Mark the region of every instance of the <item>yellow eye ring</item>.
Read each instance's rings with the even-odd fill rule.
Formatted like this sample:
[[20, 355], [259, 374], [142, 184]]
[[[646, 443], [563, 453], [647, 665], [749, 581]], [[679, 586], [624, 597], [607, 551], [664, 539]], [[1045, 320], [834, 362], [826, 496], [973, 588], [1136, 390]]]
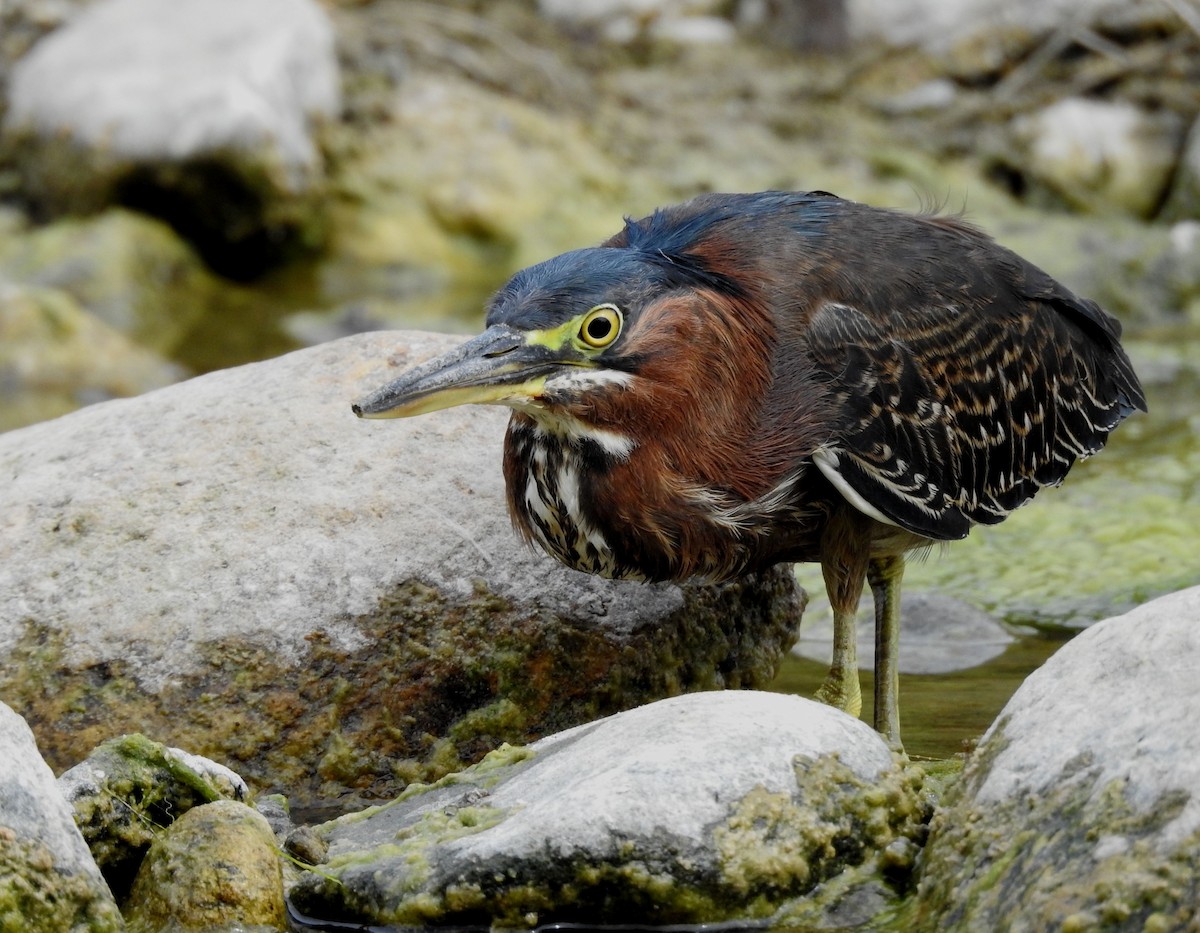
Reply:
[[619, 309], [613, 304], [601, 304], [591, 309], [583, 318], [579, 326], [578, 337], [583, 344], [594, 349], [602, 349], [613, 343], [619, 335], [623, 324], [623, 318]]

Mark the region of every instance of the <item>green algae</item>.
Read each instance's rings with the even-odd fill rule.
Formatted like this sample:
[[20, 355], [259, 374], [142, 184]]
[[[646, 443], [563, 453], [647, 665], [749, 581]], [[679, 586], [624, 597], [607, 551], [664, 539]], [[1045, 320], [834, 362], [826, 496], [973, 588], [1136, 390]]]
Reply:
[[72, 802], [75, 821], [111, 888], [119, 896], [126, 892], [146, 852], [162, 830], [191, 809], [236, 794], [236, 789], [222, 786], [188, 766], [163, 745], [137, 733], [113, 739], [100, 745], [86, 760], [90, 768], [89, 779], [97, 781], [96, 792], [80, 794]]
[[1159, 800], [1133, 806], [1120, 779], [1098, 788], [1086, 778], [1093, 764], [1085, 759], [1071, 763], [1058, 782], [1036, 794], [1025, 792], [995, 803], [975, 804], [970, 800], [971, 786], [988, 771], [1004, 746], [1003, 722], [932, 821], [912, 929], [1083, 930], [1093, 931], [1185, 929], [1200, 898], [1200, 879], [1194, 868], [1200, 853], [1200, 831], [1167, 846], [1158, 836], [1184, 809], [1191, 795], [1180, 790], [1164, 794]]
[[41, 841], [18, 838], [10, 828], [0, 826], [0, 933], [27, 933], [31, 930], [54, 931], [58, 933], [116, 933], [125, 927], [115, 903], [96, 878], [78, 874], [67, 874], [56, 869], [53, 855]]
[[[880, 852], [889, 851], [887, 885], [896, 893], [906, 886], [931, 808], [922, 791], [925, 773], [898, 757], [893, 767], [871, 780], [863, 780], [834, 755], [812, 760], [798, 756], [796, 762], [798, 794], [772, 793], [758, 787], [740, 801], [725, 824], [715, 830], [713, 838], [719, 866], [720, 886], [738, 899], [750, 904], [752, 913], [758, 916], [777, 910], [781, 900], [808, 893], [827, 880], [875, 860]], [[861, 874], [857, 884], [879, 884], [881, 877], [878, 864]]]
[[225, 799], [190, 810], [157, 838], [145, 857], [126, 903], [126, 915], [130, 933], [157, 933], [166, 929], [178, 931], [228, 929], [283, 930], [285, 923], [282, 871], [273, 834], [265, 818], [246, 805]]

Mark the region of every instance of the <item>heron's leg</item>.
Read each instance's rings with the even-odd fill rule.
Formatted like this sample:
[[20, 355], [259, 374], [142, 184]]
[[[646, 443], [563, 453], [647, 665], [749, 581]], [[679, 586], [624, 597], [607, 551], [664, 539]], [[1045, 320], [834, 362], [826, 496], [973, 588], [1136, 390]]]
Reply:
[[815, 694], [816, 699], [857, 717], [861, 710], [861, 691], [859, 685], [856, 642], [857, 610], [867, 571], [867, 545], [860, 535], [857, 520], [840, 521], [836, 519], [830, 522], [822, 541], [821, 567], [833, 614], [834, 627], [832, 664], [828, 675]]
[[903, 555], [871, 558], [868, 568], [867, 578], [872, 590], [875, 610], [874, 728], [895, 748], [901, 748], [898, 705], [899, 684], [898, 677], [898, 650], [900, 630], [900, 594], [904, 563]]

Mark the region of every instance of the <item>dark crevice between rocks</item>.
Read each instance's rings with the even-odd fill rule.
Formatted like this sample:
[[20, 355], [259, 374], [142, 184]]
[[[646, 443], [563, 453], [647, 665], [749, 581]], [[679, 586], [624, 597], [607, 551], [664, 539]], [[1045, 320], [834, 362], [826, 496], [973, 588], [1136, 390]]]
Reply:
[[179, 165], [161, 164], [135, 168], [115, 184], [114, 201], [168, 223], [183, 239], [189, 242], [212, 271], [235, 282], [252, 282], [273, 269], [313, 252], [323, 236], [311, 227], [304, 213], [312, 207], [291, 210], [275, 195], [268, 197], [265, 177], [261, 191], [245, 176], [232, 171], [216, 157]]

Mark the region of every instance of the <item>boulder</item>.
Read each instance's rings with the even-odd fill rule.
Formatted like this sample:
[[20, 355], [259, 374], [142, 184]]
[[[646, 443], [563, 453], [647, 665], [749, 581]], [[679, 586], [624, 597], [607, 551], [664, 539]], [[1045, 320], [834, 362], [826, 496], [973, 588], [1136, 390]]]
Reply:
[[63, 933], [107, 933], [124, 929], [123, 921], [110, 892], [72, 818], [71, 810], [56, 786], [53, 773], [41, 757], [28, 726], [7, 706], [0, 702], [0, 761], [4, 762], [0, 791], [0, 930], [51, 930]]
[[1068, 643], [1020, 687], [968, 762], [960, 782], [933, 820], [919, 892], [921, 929], [1058, 929], [1183, 930], [1195, 922], [1195, 905], [1200, 902], [1200, 878], [1194, 869], [1200, 857], [1200, 738], [1200, 697], [1195, 676], [1200, 666], [1200, 586], [1154, 600], [1126, 614], [1100, 622]]
[[663, 700], [549, 737], [527, 748], [498, 750], [470, 771], [409, 792], [393, 803], [316, 827], [330, 844], [328, 861], [300, 880], [290, 895], [302, 914], [328, 921], [351, 920], [412, 926], [481, 921], [508, 928], [560, 922], [654, 925], [768, 917], [788, 901], [821, 890], [827, 922], [854, 901], [884, 906], [896, 893], [883, 878], [885, 867], [901, 886], [923, 831], [919, 773], [904, 768], [873, 729], [839, 711], [799, 697], [748, 691], [725, 691]]
[[125, 909], [131, 928], [178, 933], [224, 930], [282, 931], [287, 929], [281, 860], [267, 819], [243, 803], [223, 799], [190, 810], [157, 836], [143, 861]]
[[339, 81], [332, 27], [320, 6], [311, 0], [182, 0], [165, 5], [154, 0], [100, 0], [39, 41], [12, 70], [4, 132], [23, 180], [24, 194], [48, 213], [89, 211], [115, 201], [142, 207], [173, 222], [220, 269], [238, 278], [254, 274], [287, 246], [313, 246], [323, 233], [318, 192], [324, 171], [314, 126], [337, 115], [339, 104]]
[[1015, 118], [1012, 125], [1012, 171], [1019, 172], [1033, 187], [1042, 187], [1049, 196], [1087, 213], [1119, 211], [1147, 219], [1158, 210], [1175, 169], [1184, 130], [1178, 116], [1168, 111], [1153, 114], [1129, 102], [1067, 97], [1035, 112]]
[[72, 808], [74, 819], [111, 890], [119, 897], [124, 898], [150, 845], [164, 829], [189, 809], [222, 799], [244, 800], [249, 791], [243, 779], [223, 766], [179, 749], [169, 748], [135, 733], [109, 740], [94, 750], [84, 761], [63, 772], [58, 781], [59, 791]]
[[116, 733], [135, 731], [228, 764], [259, 788], [282, 787], [298, 803], [355, 792], [378, 798], [472, 762], [503, 741], [524, 741], [662, 696], [690, 690], [764, 685], [795, 638], [803, 598], [787, 568], [725, 586], [618, 584], [570, 571], [519, 542], [506, 515], [500, 460], [506, 412], [469, 407], [407, 421], [363, 422], [353, 416], [349, 403], [409, 365], [452, 347], [455, 338], [425, 334], [374, 333], [207, 375], [132, 399], [101, 403], [59, 419], [0, 435], [0, 655], [0, 695], [27, 717], [49, 760], [64, 768]]

